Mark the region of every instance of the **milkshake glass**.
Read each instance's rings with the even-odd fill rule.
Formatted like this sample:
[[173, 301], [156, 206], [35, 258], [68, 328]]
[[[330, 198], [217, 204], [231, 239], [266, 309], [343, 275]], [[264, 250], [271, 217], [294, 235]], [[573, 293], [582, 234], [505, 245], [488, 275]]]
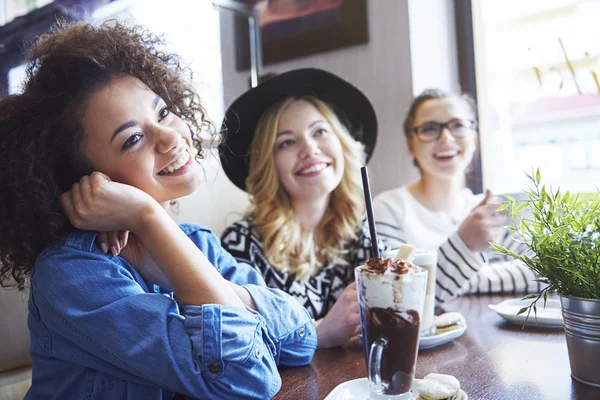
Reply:
[[393, 261], [389, 259], [372, 259], [366, 265], [355, 268], [359, 306], [367, 366], [370, 392], [373, 399], [410, 399], [410, 392], [414, 378], [420, 333], [420, 323], [424, 305], [427, 280], [427, 271], [404, 261]]

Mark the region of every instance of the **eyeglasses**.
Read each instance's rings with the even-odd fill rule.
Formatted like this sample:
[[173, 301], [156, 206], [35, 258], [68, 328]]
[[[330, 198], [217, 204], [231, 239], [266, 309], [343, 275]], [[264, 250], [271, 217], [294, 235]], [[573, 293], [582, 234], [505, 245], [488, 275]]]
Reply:
[[449, 132], [456, 138], [461, 138], [475, 131], [477, 125], [475, 120], [453, 119], [446, 123], [426, 122], [419, 126], [413, 128], [412, 133], [416, 135], [419, 140], [423, 142], [433, 142], [438, 140], [442, 135], [444, 128], [448, 128]]

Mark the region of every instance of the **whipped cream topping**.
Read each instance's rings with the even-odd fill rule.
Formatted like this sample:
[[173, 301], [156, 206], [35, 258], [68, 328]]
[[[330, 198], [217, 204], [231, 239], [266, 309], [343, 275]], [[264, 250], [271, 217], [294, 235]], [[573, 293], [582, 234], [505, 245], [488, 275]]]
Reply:
[[427, 278], [427, 271], [403, 260], [394, 261], [390, 258], [384, 259], [377, 258], [371, 260], [364, 266], [358, 268], [356, 273], [361, 275], [357, 278], [360, 284], [361, 298], [367, 308], [391, 308], [400, 314], [405, 311], [412, 309], [422, 315], [425, 297]]

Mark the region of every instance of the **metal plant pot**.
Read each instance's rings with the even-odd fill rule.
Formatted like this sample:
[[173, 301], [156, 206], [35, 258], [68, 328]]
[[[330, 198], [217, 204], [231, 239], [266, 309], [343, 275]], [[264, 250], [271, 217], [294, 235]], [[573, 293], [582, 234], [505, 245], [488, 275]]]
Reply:
[[572, 378], [587, 385], [600, 388], [600, 300], [587, 299], [562, 295], [560, 295], [565, 332], [570, 362]]

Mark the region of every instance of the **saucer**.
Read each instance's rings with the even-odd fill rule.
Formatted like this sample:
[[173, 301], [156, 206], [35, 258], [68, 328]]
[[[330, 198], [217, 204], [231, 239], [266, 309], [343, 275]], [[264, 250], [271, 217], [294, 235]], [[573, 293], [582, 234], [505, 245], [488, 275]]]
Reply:
[[461, 315], [461, 327], [457, 329], [439, 334], [431, 334], [420, 336], [419, 343], [419, 349], [427, 349], [439, 346], [443, 344], [448, 343], [463, 335], [467, 328], [466, 320]]
[[[345, 382], [335, 387], [333, 391], [329, 393], [325, 400], [370, 400], [370, 394], [368, 380], [367, 378], [360, 378]], [[414, 379], [411, 392], [412, 396], [408, 398], [412, 400], [419, 398], [417, 386], [418, 379]], [[385, 396], [381, 396], [380, 399], [385, 399]], [[391, 399], [394, 397], [387, 397]]]
[[521, 300], [523, 299], [517, 298], [503, 301], [496, 305], [489, 304], [488, 307], [497, 313], [508, 322], [519, 325], [523, 325], [535, 327], [556, 328], [563, 328], [563, 321], [560, 302], [558, 299], [548, 299], [544, 308], [543, 303], [543, 299], [537, 302], [537, 318], [532, 309], [528, 319], [526, 320], [528, 311], [517, 316], [518, 311], [524, 307], [528, 307], [533, 301], [533, 299]]
[[[367, 400], [372, 399], [369, 390], [367, 377], [353, 380], [347, 381], [335, 387], [333, 391], [329, 393], [325, 400]], [[418, 399], [419, 395], [418, 388], [418, 383], [421, 379], [414, 379], [409, 399], [414, 400]], [[400, 396], [387, 396], [383, 395], [375, 397], [375, 399], [393, 399]], [[466, 400], [469, 398], [462, 389], [458, 392], [462, 395], [460, 400]]]

